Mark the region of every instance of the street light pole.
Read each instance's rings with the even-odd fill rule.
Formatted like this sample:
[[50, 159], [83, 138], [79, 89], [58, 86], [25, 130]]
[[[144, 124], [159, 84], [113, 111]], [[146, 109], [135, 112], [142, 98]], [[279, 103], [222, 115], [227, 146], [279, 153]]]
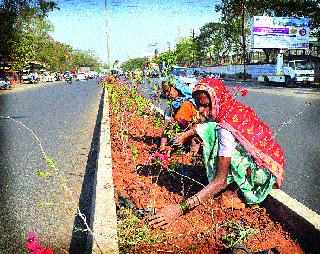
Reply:
[[242, 35], [242, 44], [243, 52], [242, 52], [244, 71], [244, 78], [246, 74], [246, 50], [245, 33], [245, 28], [244, 24], [245, 12], [245, 8], [244, 1], [246, 0], [241, 0], [241, 12], [242, 10], [241, 14], [242, 18], [241, 19]]
[[107, 1], [109, 0], [105, 0], [105, 4], [106, 16], [106, 31], [107, 47], [107, 60], [109, 68], [110, 68], [111, 63], [110, 60], [110, 50], [109, 35], [109, 31], [108, 16], [108, 6]]

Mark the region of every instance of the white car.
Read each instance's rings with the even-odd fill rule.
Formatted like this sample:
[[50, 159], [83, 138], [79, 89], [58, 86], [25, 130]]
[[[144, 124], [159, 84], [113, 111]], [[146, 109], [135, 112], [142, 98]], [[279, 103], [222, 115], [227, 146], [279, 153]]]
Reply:
[[87, 76], [84, 74], [86, 73], [80, 72], [78, 73], [77, 74], [76, 80], [88, 80]]
[[0, 77], [0, 89], [10, 89], [11, 85], [10, 87], [10, 81], [9, 80], [5, 80]]

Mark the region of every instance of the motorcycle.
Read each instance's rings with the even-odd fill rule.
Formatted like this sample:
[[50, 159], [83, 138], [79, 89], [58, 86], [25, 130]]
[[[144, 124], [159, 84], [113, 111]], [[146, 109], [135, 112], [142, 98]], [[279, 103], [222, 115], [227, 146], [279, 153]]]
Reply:
[[67, 84], [71, 84], [72, 82], [72, 77], [71, 76], [67, 76], [66, 78], [65, 76], [65, 82], [66, 80]]

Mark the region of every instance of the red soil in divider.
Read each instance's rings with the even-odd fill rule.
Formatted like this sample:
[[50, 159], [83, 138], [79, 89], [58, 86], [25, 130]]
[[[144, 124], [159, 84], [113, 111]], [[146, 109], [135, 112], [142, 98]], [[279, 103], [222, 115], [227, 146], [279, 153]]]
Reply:
[[[178, 219], [174, 224], [161, 231], [166, 234], [166, 240], [156, 246], [141, 245], [134, 248], [130, 253], [166, 253], [170, 251], [174, 253], [222, 253], [225, 249], [222, 238], [228, 228], [222, 227], [228, 222], [234, 222], [240, 225], [246, 225], [259, 231], [242, 244], [252, 252], [264, 250], [269, 248], [276, 247], [282, 253], [290, 254], [303, 252], [299, 245], [281, 225], [271, 220], [265, 209], [258, 206], [246, 206], [236, 198], [231, 199], [237, 195], [230, 190], [226, 194], [221, 194]], [[116, 201], [118, 191], [123, 196], [136, 204], [140, 208], [152, 205], [158, 209], [173, 203], [177, 203], [183, 199], [181, 192], [181, 179], [175, 174], [168, 172], [157, 173], [157, 169], [151, 162], [151, 154], [157, 150], [156, 140], [161, 136], [162, 128], [154, 127], [149, 117], [138, 117], [128, 113], [126, 119], [129, 127], [127, 141], [124, 142], [112, 115], [111, 118], [112, 158], [113, 175]], [[177, 156], [176, 160], [187, 165], [191, 163], [191, 158], [184, 156]], [[134, 150], [138, 152], [138, 156], [134, 156]]]

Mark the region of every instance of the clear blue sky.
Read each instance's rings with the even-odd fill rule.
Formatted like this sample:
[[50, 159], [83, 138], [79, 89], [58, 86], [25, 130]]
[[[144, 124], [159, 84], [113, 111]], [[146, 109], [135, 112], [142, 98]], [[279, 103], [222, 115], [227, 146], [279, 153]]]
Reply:
[[49, 19], [54, 26], [55, 30], [52, 35], [55, 40], [66, 43], [77, 49], [87, 50], [91, 49], [103, 62], [107, 63], [107, 44], [106, 27], [108, 22], [109, 34], [110, 56], [111, 64], [115, 59], [119, 59], [121, 63], [129, 58], [141, 57], [152, 52], [157, 48], [160, 52], [168, 49], [168, 41], [172, 50], [177, 41], [177, 38], [190, 35], [193, 28], [198, 31], [201, 26], [208, 22], [218, 21], [219, 15], [215, 11], [214, 5], [221, 0], [157, 0], [153, 1], [149, 0], [107, 0], [108, 17], [106, 14], [105, 1], [83, 0], [56, 0], [60, 10], [49, 13]]

